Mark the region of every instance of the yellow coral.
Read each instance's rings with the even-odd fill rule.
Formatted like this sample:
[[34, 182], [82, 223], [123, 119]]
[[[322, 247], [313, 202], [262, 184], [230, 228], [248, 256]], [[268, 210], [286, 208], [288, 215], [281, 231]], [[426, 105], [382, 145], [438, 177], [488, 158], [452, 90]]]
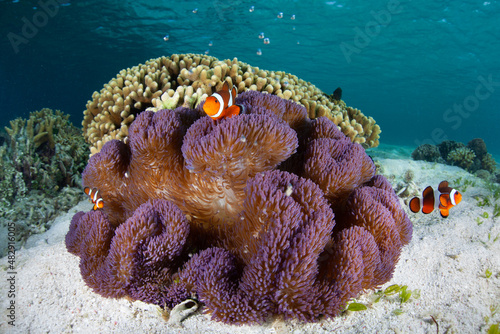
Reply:
[[333, 100], [314, 85], [286, 72], [262, 70], [235, 59], [219, 60], [213, 56], [192, 54], [175, 54], [169, 57], [162, 57], [150, 60], [143, 64], [122, 70], [116, 77], [106, 84], [100, 92], [93, 92], [92, 101], [88, 101], [83, 120], [84, 136], [91, 146], [91, 154], [97, 153], [108, 140], [115, 139], [123, 140], [128, 134], [128, 128], [137, 114], [149, 108], [154, 111], [165, 108], [170, 109], [180, 106], [192, 108], [197, 106], [216, 90], [221, 89], [224, 81], [236, 87], [239, 93], [248, 90], [264, 91], [288, 100], [292, 100], [305, 106], [310, 118], [325, 116], [331, 119], [353, 142], [357, 142], [366, 147], [377, 147], [380, 128], [371, 117], [367, 117], [357, 109], [347, 107], [343, 100]]
[[493, 157], [490, 153], [486, 153], [481, 161], [481, 168], [490, 172], [491, 173], [495, 173], [496, 169], [496, 162]]
[[460, 147], [451, 151], [448, 155], [446, 160], [450, 163], [456, 166], [458, 166], [464, 169], [468, 169], [473, 165], [475, 157], [476, 157], [475, 153], [470, 149], [466, 147]]
[[21, 131], [26, 131], [26, 141], [34, 143], [34, 148], [36, 149], [46, 143], [51, 150], [55, 148], [54, 132], [53, 134], [54, 128], [63, 128], [69, 121], [69, 115], [66, 115], [59, 110], [53, 111], [48, 108], [44, 108], [39, 111], [30, 112], [30, 118], [27, 120], [20, 118], [10, 121], [11, 128], [5, 127], [5, 129], [11, 139], [16, 140]]

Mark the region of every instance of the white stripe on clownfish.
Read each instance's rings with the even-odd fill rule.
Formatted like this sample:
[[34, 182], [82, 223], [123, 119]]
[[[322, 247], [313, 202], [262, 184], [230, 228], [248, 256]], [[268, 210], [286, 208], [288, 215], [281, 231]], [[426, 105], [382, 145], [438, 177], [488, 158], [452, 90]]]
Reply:
[[93, 202], [96, 202], [98, 200], [98, 196], [97, 198], [99, 191], [96, 189], [95, 193], [93, 197]]
[[415, 197], [410, 200], [409, 205], [411, 211], [415, 213], [420, 211], [425, 214], [431, 213], [434, 209], [438, 209], [442, 217], [448, 217], [450, 209], [460, 203], [462, 199], [460, 192], [455, 189], [450, 187], [447, 181], [442, 181], [439, 185], [437, 190], [435, 190], [430, 186], [426, 187], [422, 193], [422, 197]]
[[455, 206], [456, 205], [457, 205], [456, 201], [455, 200], [455, 195], [457, 192], [457, 190], [456, 189], [452, 189], [452, 191], [450, 193], [450, 198], [451, 204]]
[[[224, 102], [222, 96], [218, 93], [214, 93], [212, 96], [216, 98], [218, 101], [220, 106], [218, 111], [216, 114], [212, 116], [212, 118], [216, 118], [220, 116], [224, 110]], [[229, 101], [231, 101], [231, 94], [230, 92], [230, 97]], [[228, 106], [230, 106], [229, 102], [228, 101]]]
[[103, 208], [104, 204], [102, 197], [98, 199], [94, 204], [94, 205], [93, 209], [95, 210]]
[[89, 199], [94, 205], [93, 210], [95, 210], [103, 208], [104, 204], [104, 202], [101, 195], [99, 194], [99, 190], [96, 188], [85, 187], [84, 190], [85, 194], [89, 195]]
[[203, 108], [204, 112], [210, 117], [214, 120], [218, 120], [223, 118], [230, 117], [238, 115], [244, 111], [244, 107], [240, 105], [233, 105], [237, 93], [234, 85], [230, 90], [227, 82], [224, 82], [222, 89], [214, 93], [209, 97], [205, 101]]

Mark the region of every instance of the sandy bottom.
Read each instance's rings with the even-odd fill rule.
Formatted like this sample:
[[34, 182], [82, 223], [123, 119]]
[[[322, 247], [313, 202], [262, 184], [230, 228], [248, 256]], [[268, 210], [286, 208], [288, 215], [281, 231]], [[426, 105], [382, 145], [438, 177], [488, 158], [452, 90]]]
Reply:
[[[449, 219], [443, 219], [436, 211], [428, 215], [409, 213], [415, 227], [411, 243], [404, 248], [393, 278], [384, 288], [393, 284], [406, 285], [413, 293], [407, 302], [401, 304], [399, 294], [383, 297], [376, 304], [374, 292], [368, 292], [355, 300], [368, 306], [364, 311], [348, 312], [336, 318], [314, 323], [285, 322], [278, 320], [255, 326], [230, 326], [211, 321], [207, 315], [197, 313], [183, 321], [180, 327], [169, 327], [155, 306], [142, 303], [102, 298], [85, 286], [78, 269], [79, 259], [66, 251], [64, 241], [71, 217], [77, 211], [90, 209], [89, 203], [83, 202], [55, 221], [52, 228], [44, 234], [32, 237], [23, 249], [15, 254], [15, 298], [9, 298], [10, 278], [7, 257], [1, 260], [0, 303], [1, 307], [0, 332], [7, 333], [328, 333], [335, 331], [339, 333], [436, 333], [439, 325], [439, 333], [485, 333], [490, 326], [500, 321], [500, 217], [493, 218], [493, 206], [478, 207], [477, 200], [491, 195], [484, 182], [459, 168], [403, 159], [381, 158], [382, 172], [395, 186], [409, 169], [414, 172], [413, 182], [420, 191], [428, 185], [435, 187], [442, 180], [447, 180], [463, 194], [463, 202], [451, 210]], [[9, 302], [15, 300], [15, 327], [9, 324]], [[465, 190], [464, 180], [473, 181]], [[421, 297], [415, 298], [417, 289]], [[485, 211], [489, 218], [482, 218]]]

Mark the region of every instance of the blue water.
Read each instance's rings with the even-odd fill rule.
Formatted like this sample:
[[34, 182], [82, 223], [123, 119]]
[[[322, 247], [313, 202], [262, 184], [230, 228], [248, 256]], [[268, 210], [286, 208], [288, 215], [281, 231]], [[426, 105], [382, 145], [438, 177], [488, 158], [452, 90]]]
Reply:
[[[483, 137], [491, 153], [500, 154], [499, 126], [500, 122], [500, 3], [496, 1], [283, 1], [93, 1], [44, 1], [0, 1], [1, 52], [0, 57], [0, 77], [1, 125], [18, 116], [26, 117], [30, 111], [48, 107], [70, 113], [74, 123], [80, 125], [87, 100], [122, 69], [143, 63], [148, 59], [175, 53], [208, 53], [220, 59], [235, 58], [264, 69], [288, 71], [314, 84], [328, 94], [340, 85], [346, 103], [373, 117], [382, 128], [381, 143], [415, 146], [423, 142], [439, 143], [443, 138], [466, 142], [475, 137]], [[267, 46], [257, 37], [261, 31], [271, 40]], [[167, 33], [169, 41], [162, 40]], [[283, 11], [283, 18], [276, 17]]]

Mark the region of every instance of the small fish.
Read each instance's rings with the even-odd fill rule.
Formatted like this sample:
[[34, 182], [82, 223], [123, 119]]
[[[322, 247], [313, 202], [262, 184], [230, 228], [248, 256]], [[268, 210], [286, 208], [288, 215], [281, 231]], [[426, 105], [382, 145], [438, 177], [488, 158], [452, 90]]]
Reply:
[[409, 207], [412, 212], [416, 213], [422, 210], [422, 213], [427, 214], [431, 213], [436, 208], [438, 208], [442, 217], [446, 218], [448, 217], [450, 208], [460, 203], [462, 199], [462, 195], [456, 190], [450, 187], [449, 186], [447, 181], [442, 181], [439, 185], [437, 190], [434, 191], [431, 185], [425, 188], [422, 194], [422, 198], [415, 197], [410, 200]]
[[339, 101], [337, 100], [341, 100], [342, 96], [342, 91], [341, 87], [338, 87], [333, 93], [332, 95], [333, 99]]
[[102, 209], [104, 205], [103, 199], [102, 198], [97, 188], [93, 188], [85, 187], [84, 190], [85, 194], [87, 194], [94, 205], [93, 210]]
[[216, 120], [237, 115], [244, 111], [244, 107], [240, 105], [233, 105], [234, 100], [236, 96], [236, 90], [233, 85], [232, 90], [229, 90], [229, 86], [227, 82], [225, 82], [221, 90], [216, 92], [206, 99], [203, 108], [207, 115], [209, 116], [214, 120]]

